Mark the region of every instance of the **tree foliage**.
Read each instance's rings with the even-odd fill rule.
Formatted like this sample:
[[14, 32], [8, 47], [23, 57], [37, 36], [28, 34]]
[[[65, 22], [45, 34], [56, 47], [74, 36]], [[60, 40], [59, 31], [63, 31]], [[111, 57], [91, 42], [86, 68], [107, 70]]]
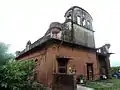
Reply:
[[9, 53], [8, 52], [8, 45], [4, 44], [5, 43], [0, 42], [0, 65], [1, 65], [5, 64], [8, 60], [15, 58], [13, 57], [15, 56]]
[[2, 81], [1, 85], [4, 87], [14, 87], [12, 86], [17, 87], [19, 86], [20, 87], [22, 83], [22, 86], [28, 82], [28, 77], [32, 75], [33, 73], [34, 66], [34, 62], [32, 61], [27, 60], [25, 61], [17, 61], [13, 60], [11, 61], [10, 61], [1, 68], [2, 73], [3, 71], [1, 78], [2, 76]]
[[115, 66], [117, 67], [111, 67], [111, 74], [117, 73], [120, 72], [120, 66]]
[[1, 87], [4, 88], [15, 90], [27, 90], [25, 89], [33, 90], [33, 88], [35, 89], [36, 87], [43, 88], [40, 84], [36, 82], [34, 78], [35, 62], [32, 60], [24, 60], [20, 61], [10, 60], [9, 62], [4, 65], [3, 66], [0, 70], [0, 75], [1, 73], [0, 78], [1, 78], [0, 83]]
[[0, 90], [4, 90], [2, 89], [7, 90], [45, 90], [43, 86], [37, 82], [36, 81], [34, 78], [35, 64], [36, 66], [35, 61], [31, 60], [14, 60], [14, 56], [11, 54], [7, 53], [8, 47], [8, 46], [3, 43], [0, 43]]

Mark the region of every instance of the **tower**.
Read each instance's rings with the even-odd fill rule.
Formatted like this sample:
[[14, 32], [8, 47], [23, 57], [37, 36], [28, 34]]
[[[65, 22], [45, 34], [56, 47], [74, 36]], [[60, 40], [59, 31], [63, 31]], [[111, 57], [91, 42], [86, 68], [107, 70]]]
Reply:
[[77, 6], [74, 6], [70, 8], [65, 14], [65, 20], [66, 18], [65, 23], [66, 25], [67, 23], [67, 27], [68, 25], [70, 32], [71, 30], [71, 38], [73, 39], [71, 39], [74, 43], [89, 47], [94, 48], [95, 48], [94, 35], [94, 33], [92, 25], [92, 20], [93, 20], [90, 14], [85, 10]]

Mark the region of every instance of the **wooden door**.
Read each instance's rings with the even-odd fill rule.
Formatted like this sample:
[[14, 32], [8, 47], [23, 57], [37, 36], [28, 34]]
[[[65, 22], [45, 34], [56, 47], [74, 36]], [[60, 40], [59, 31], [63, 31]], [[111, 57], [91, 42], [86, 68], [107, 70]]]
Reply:
[[93, 64], [92, 63], [88, 63], [87, 66], [87, 79], [89, 80], [93, 80], [93, 74], [94, 76], [93, 71]]

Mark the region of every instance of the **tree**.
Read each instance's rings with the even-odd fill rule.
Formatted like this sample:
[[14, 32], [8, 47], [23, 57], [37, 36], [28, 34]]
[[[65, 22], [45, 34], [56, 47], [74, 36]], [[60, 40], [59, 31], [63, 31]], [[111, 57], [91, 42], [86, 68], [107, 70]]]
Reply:
[[8, 45], [4, 44], [5, 43], [0, 42], [0, 66], [4, 64], [9, 60], [14, 58], [14, 56], [12, 54], [8, 53]]
[[23, 60], [21, 61], [11, 60], [4, 65], [3, 66], [0, 70], [0, 74], [1, 73], [3, 74], [1, 75], [0, 76], [1, 79], [0, 84], [2, 88], [7, 88], [7, 90], [41, 90], [42, 87], [42, 90], [44, 90], [44, 86], [41, 85], [43, 84], [40, 84], [37, 82], [36, 81], [34, 78], [35, 68], [36, 64], [35, 61], [31, 60]]
[[3, 43], [0, 43], [0, 90], [6, 89], [7, 90], [45, 90], [43, 85], [37, 82], [36, 81], [34, 78], [35, 68], [36, 64], [35, 61], [31, 60], [16, 60], [12, 59], [15, 57], [11, 54], [7, 53], [8, 47], [8, 46]]
[[114, 74], [120, 72], [120, 66], [115, 66], [117, 67], [111, 67], [111, 74]]

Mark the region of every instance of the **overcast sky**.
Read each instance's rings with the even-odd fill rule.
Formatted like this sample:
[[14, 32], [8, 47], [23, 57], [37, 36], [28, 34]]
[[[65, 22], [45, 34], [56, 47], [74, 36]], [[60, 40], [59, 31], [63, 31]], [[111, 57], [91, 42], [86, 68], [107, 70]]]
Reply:
[[56, 0], [0, 0], [0, 41], [10, 45], [9, 53], [10, 52], [12, 52], [13, 53], [18, 50], [23, 50], [25, 47], [27, 41], [30, 40], [33, 42], [42, 37], [47, 30], [51, 22], [55, 22], [57, 21], [62, 23], [65, 20], [64, 15], [67, 10], [72, 6], [78, 6], [83, 8], [89, 12], [93, 18], [93, 26], [95, 33], [96, 48], [106, 43], [110, 43], [111, 44], [111, 48], [110, 51], [116, 53], [110, 57], [111, 65], [120, 65], [120, 18], [120, 1], [118, 0], [58, 0], [60, 1]]

